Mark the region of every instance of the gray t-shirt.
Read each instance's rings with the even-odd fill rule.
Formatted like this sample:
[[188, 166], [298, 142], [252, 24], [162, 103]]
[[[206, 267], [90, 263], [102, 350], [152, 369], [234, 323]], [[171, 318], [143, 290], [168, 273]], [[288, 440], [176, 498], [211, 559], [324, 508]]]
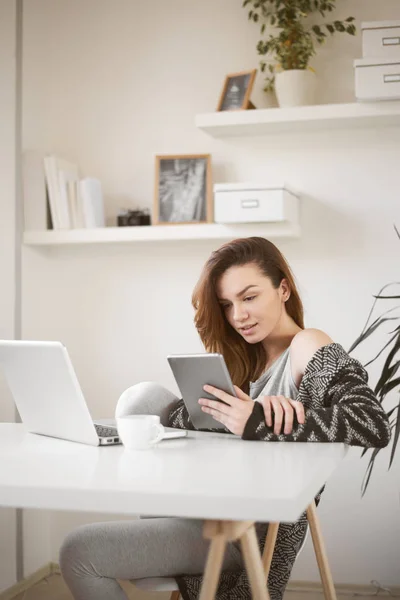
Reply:
[[295, 384], [292, 377], [290, 357], [290, 348], [287, 348], [258, 379], [257, 381], [250, 383], [250, 389], [249, 394], [251, 398], [255, 400], [261, 396], [276, 396], [281, 395], [296, 400], [298, 389]]

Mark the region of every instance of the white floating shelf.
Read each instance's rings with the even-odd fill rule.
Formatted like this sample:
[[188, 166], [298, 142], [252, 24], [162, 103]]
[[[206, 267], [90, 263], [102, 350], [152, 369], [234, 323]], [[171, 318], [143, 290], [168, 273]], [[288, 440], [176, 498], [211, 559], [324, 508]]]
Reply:
[[296, 107], [230, 111], [215, 112], [197, 115], [195, 121], [196, 127], [215, 137], [262, 135], [269, 133], [288, 131], [304, 131], [342, 128], [400, 126], [400, 101], [383, 101], [371, 103], [330, 104]]
[[233, 239], [237, 237], [258, 236], [269, 238], [275, 238], [300, 237], [300, 227], [298, 223], [287, 221], [280, 222], [224, 225], [212, 223], [208, 224], [193, 224], [171, 225], [127, 227], [112, 227], [93, 229], [60, 230], [38, 231], [24, 232], [23, 243], [29, 246], [41, 246], [81, 244], [120, 243], [194, 240]]

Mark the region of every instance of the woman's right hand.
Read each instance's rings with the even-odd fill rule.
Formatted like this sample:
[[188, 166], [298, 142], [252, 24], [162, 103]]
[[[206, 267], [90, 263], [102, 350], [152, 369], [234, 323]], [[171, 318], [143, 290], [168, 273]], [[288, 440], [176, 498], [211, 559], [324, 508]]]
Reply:
[[[274, 434], [278, 435], [282, 433], [287, 435], [292, 432], [293, 426], [294, 414], [296, 413], [297, 419], [300, 424], [304, 424], [305, 420], [304, 406], [301, 402], [279, 395], [281, 396], [262, 396], [256, 400], [261, 403], [263, 407], [266, 424], [270, 427], [272, 426], [272, 412], [274, 415]], [[284, 422], [284, 432], [281, 431], [283, 422]]]

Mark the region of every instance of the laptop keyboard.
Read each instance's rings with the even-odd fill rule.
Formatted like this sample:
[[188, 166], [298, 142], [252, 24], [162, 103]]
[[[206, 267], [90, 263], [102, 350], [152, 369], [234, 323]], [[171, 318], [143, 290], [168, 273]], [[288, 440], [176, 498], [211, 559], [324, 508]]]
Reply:
[[109, 437], [118, 436], [118, 432], [116, 427], [103, 426], [98, 424], [94, 424], [97, 433], [99, 437]]

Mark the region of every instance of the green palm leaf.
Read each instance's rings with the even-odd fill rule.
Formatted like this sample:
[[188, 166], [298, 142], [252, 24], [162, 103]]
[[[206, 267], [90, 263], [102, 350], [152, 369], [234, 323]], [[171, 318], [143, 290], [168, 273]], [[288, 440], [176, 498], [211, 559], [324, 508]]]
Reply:
[[[390, 338], [377, 353], [374, 358], [365, 363], [365, 367], [375, 362], [386, 350], [388, 352], [374, 391], [381, 405], [388, 393], [400, 388], [400, 377], [396, 376], [400, 368], [400, 360], [396, 360], [400, 349], [400, 325], [397, 325], [393, 330], [388, 332]], [[386, 310], [370, 324], [372, 315], [378, 301], [387, 300], [400, 300], [400, 294], [385, 292], [390, 286], [400, 285], [400, 282], [392, 282], [382, 287], [378, 294], [373, 296], [374, 301], [366, 322], [361, 333], [353, 343], [348, 352], [352, 351], [389, 321], [400, 321], [400, 315], [392, 316], [387, 315], [399, 310], [400, 306], [398, 305]], [[400, 436], [400, 399], [398, 404], [387, 412], [392, 440], [392, 445], [388, 469], [392, 466]], [[376, 458], [381, 449], [377, 448], [372, 451], [362, 484], [362, 497], [365, 493], [371, 477]], [[361, 454], [361, 458], [368, 452], [369, 448], [364, 448]], [[397, 236], [400, 240], [400, 234], [395, 225], [394, 228]]]
[[[366, 367], [373, 363], [384, 351], [392, 342], [397, 336], [397, 332], [395, 335], [393, 335], [390, 339], [383, 347], [378, 353], [375, 357], [366, 363], [365, 363], [364, 367]], [[397, 327], [395, 331], [397, 331], [398, 328]], [[389, 332], [392, 333], [394, 332]]]
[[400, 365], [400, 361], [397, 361], [395, 364], [391, 365], [391, 363], [400, 348], [400, 335], [394, 345], [393, 349], [389, 353], [383, 366], [381, 375], [375, 388], [375, 393], [381, 395], [381, 390], [383, 385], [387, 383], [396, 373]]
[[378, 448], [373, 450], [364, 478], [362, 484], [362, 496], [364, 496], [370, 480], [374, 464], [375, 459], [380, 449]]
[[[398, 317], [392, 317], [382, 318], [380, 317], [366, 330], [359, 336], [349, 349], [349, 353], [355, 349], [358, 345], [364, 341], [373, 333], [383, 324], [388, 321], [398, 320]], [[390, 309], [387, 313], [392, 311], [395, 309]]]

